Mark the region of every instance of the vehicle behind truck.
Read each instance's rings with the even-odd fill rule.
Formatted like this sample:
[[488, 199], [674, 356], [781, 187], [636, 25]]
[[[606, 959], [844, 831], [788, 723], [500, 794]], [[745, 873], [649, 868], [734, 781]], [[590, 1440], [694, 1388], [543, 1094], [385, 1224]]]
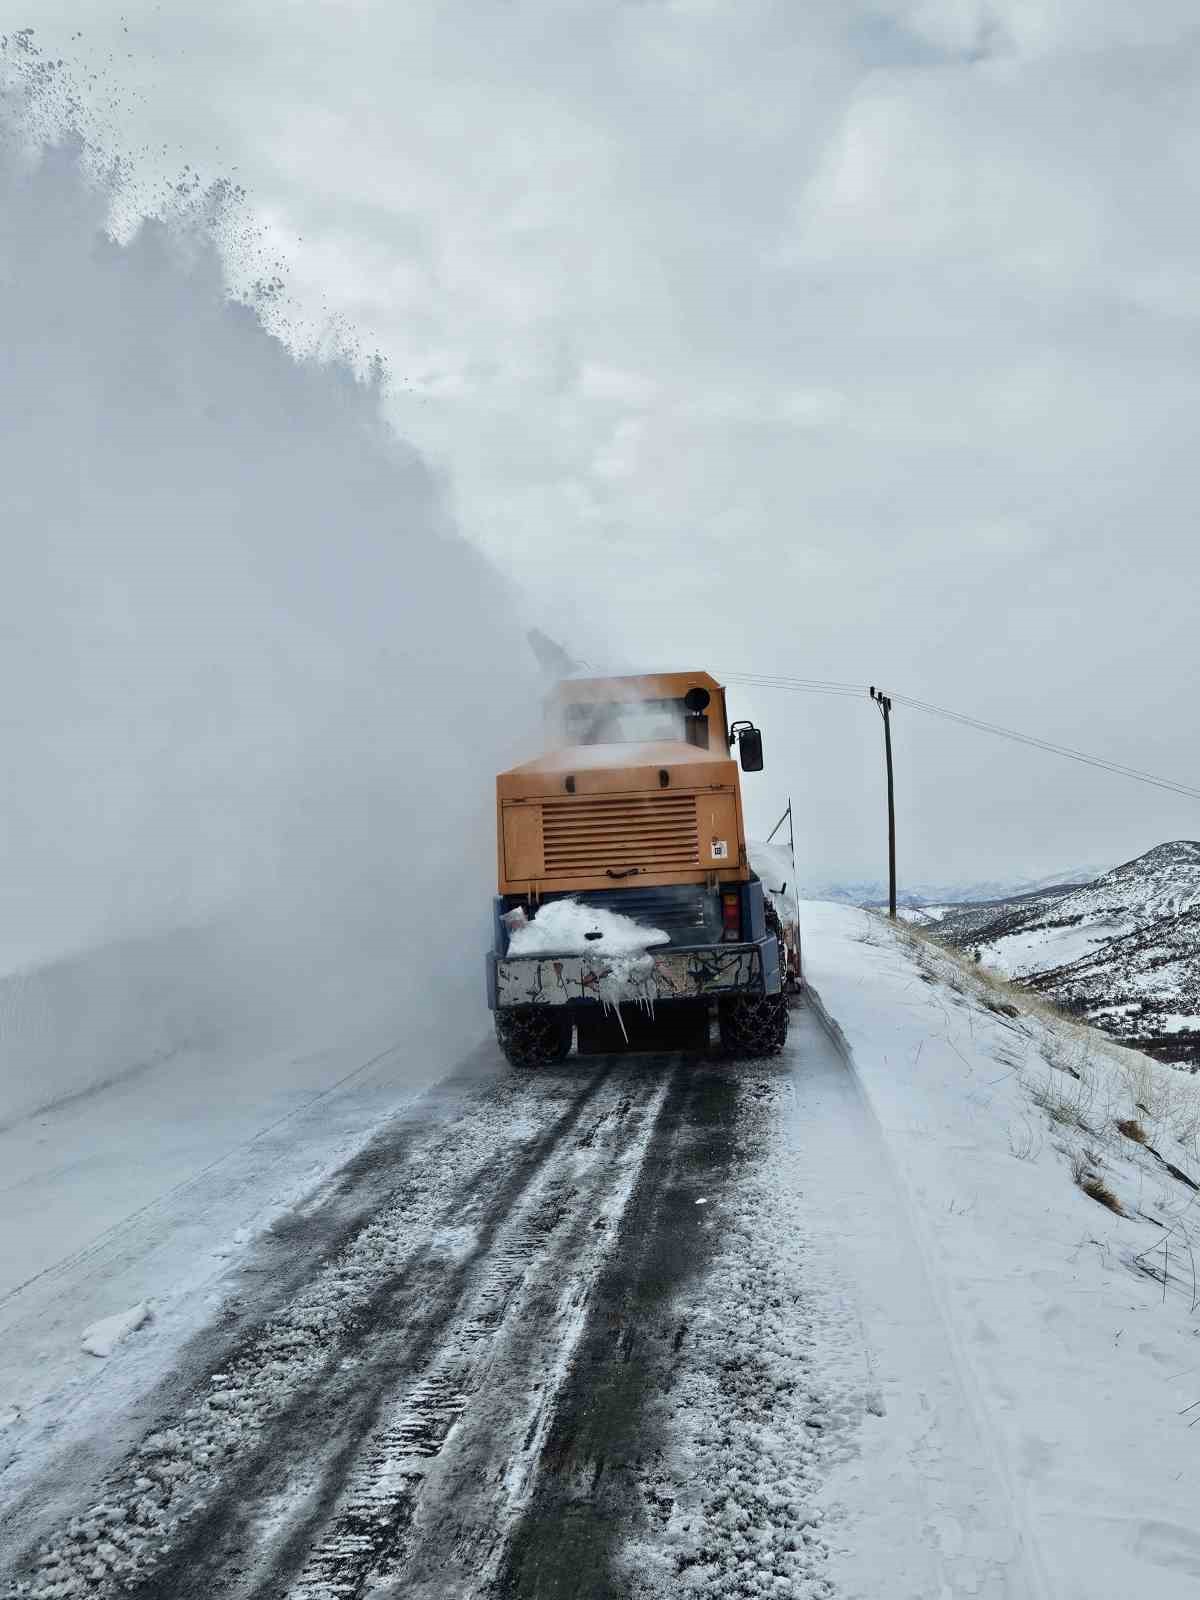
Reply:
[[[777, 913], [748, 861], [736, 746], [745, 772], [763, 769], [761, 732], [750, 723], [728, 721], [725, 691], [708, 673], [697, 672], [564, 680], [548, 699], [545, 753], [497, 777], [498, 892], [495, 900], [493, 947], [487, 959], [488, 998], [501, 1048], [514, 1067], [535, 1067], [563, 1060], [575, 1042], [581, 1055], [619, 1049], [707, 1049], [714, 1012], [721, 1046], [734, 1055], [774, 1054], [784, 1046], [788, 1021], [781, 932]], [[565, 929], [560, 949], [542, 928]]]

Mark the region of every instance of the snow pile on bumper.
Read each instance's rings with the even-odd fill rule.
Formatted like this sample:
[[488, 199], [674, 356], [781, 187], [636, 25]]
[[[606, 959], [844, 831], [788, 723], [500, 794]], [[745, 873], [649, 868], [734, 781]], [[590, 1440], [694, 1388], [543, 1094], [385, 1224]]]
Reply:
[[670, 935], [661, 929], [644, 926], [631, 917], [605, 908], [590, 906], [570, 897], [543, 904], [530, 921], [520, 907], [505, 918], [510, 930], [508, 953], [512, 957], [542, 955], [586, 955], [622, 958], [641, 958], [649, 948], [670, 943]]

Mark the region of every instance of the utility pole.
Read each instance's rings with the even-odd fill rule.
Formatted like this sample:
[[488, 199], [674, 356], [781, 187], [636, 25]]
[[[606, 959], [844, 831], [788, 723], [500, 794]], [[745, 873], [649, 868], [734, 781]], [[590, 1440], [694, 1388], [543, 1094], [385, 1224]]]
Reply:
[[889, 916], [894, 921], [896, 917], [896, 867], [893, 763], [890, 727], [891, 698], [872, 686], [870, 690], [870, 696], [880, 710], [883, 719], [887, 777], [889, 866]]

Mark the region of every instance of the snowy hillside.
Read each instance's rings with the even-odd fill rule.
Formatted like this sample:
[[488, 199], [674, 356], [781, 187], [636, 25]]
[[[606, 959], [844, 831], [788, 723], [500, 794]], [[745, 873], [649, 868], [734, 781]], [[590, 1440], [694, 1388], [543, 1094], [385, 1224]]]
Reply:
[[1200, 843], [1185, 840], [1166, 843], [1070, 892], [1052, 896], [1042, 895], [949, 913], [940, 923], [939, 936], [962, 948], [977, 952], [989, 968], [1022, 982], [1083, 1015], [1116, 1036], [1169, 1059], [1186, 1063], [1200, 1058]]

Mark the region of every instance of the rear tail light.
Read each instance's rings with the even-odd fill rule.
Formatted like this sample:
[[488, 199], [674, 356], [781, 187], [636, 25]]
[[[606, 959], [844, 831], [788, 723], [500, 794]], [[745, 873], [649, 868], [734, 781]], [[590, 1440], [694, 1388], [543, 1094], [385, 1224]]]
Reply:
[[741, 921], [740, 896], [736, 893], [723, 893], [721, 897], [722, 901], [723, 937], [725, 941], [739, 941], [741, 936]]

